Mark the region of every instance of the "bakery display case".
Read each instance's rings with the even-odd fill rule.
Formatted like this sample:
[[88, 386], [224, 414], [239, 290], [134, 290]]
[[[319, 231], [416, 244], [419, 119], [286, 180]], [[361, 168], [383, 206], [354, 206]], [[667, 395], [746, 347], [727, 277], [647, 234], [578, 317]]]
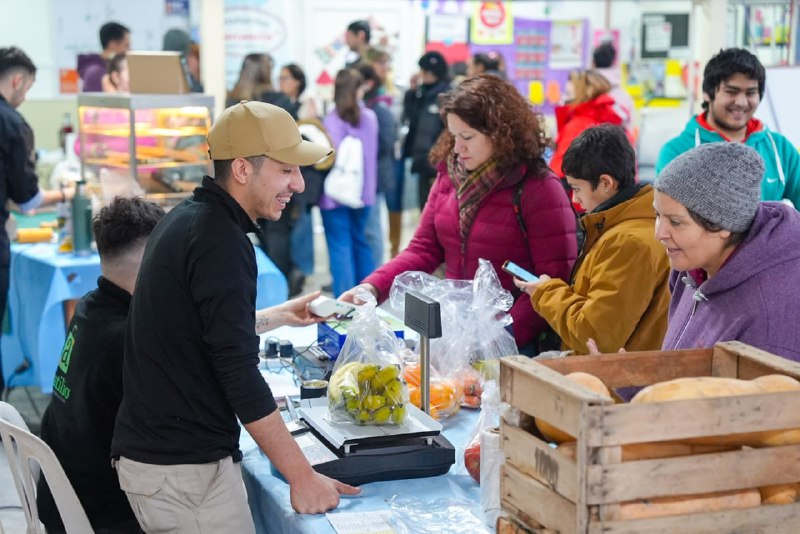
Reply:
[[168, 206], [176, 203], [187, 196], [201, 182], [203, 175], [209, 173], [210, 162], [206, 137], [212, 121], [214, 99], [211, 95], [195, 94], [155, 95], [147, 94], [120, 95], [95, 93], [78, 95], [79, 139], [78, 153], [80, 157], [82, 177], [91, 185], [101, 190], [106, 198], [120, 194], [124, 196], [143, 194], [149, 199]]

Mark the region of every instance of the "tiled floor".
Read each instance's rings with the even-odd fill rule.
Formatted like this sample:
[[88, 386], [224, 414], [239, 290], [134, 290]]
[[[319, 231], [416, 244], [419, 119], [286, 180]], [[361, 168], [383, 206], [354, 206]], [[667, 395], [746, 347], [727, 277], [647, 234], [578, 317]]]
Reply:
[[[27, 526], [13, 479], [7, 462], [4, 448], [0, 447], [0, 534], [24, 534]], [[39, 434], [41, 415], [49, 402], [50, 394], [44, 395], [38, 387], [16, 388], [10, 391], [6, 400], [18, 410], [33, 432]], [[306, 278], [304, 293], [320, 289], [331, 281], [328, 268], [328, 260], [321, 221], [318, 212], [315, 212], [314, 220], [315, 262], [315, 274]], [[419, 210], [409, 210], [404, 213], [403, 224], [403, 243], [406, 244], [411, 237], [419, 219]], [[384, 227], [388, 224], [384, 207]], [[388, 254], [388, 241], [385, 247]]]

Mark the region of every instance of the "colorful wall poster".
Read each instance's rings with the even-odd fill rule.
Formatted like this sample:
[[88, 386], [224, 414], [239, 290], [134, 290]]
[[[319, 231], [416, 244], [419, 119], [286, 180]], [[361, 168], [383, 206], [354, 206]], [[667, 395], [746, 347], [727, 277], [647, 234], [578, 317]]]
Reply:
[[585, 64], [588, 25], [585, 20], [556, 20], [552, 22], [550, 60], [550, 69], [575, 69], [582, 68]]
[[514, 55], [514, 63], [515, 74], [513, 79], [520, 81], [537, 80], [543, 79], [546, 75], [549, 63], [551, 22], [544, 20], [531, 20], [519, 19], [515, 22]]
[[438, 51], [444, 56], [449, 65], [462, 61], [468, 61], [470, 55], [469, 44], [469, 21], [468, 17], [461, 15], [433, 14], [426, 18], [426, 51]]
[[287, 0], [225, 0], [225, 20], [226, 86], [231, 89], [238, 78], [243, 59], [248, 54], [255, 51], [269, 53], [272, 57], [275, 65], [281, 65], [290, 62], [288, 39], [288, 30], [285, 18], [289, 5]]
[[473, 11], [470, 39], [472, 44], [506, 45], [513, 43], [514, 24], [511, 9], [511, 2], [495, 1], [484, 1], [475, 3]]
[[469, 39], [469, 20], [466, 16], [456, 15], [442, 15], [436, 14], [427, 16], [426, 39], [429, 42], [442, 42], [447, 44], [460, 43], [466, 43]]

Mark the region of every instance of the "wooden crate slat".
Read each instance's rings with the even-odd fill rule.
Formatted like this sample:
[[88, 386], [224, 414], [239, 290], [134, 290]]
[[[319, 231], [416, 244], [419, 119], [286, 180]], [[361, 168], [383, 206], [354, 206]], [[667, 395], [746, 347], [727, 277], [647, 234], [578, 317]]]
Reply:
[[601, 412], [591, 412], [586, 408], [581, 411], [579, 431], [576, 435], [578, 439], [576, 443], [577, 477], [577, 489], [578, 497], [576, 501], [576, 523], [578, 532], [582, 533], [586, 531], [590, 520], [588, 507], [586, 501], [588, 486], [586, 478], [587, 474], [587, 466], [590, 460], [586, 436], [588, 432], [595, 431], [598, 427], [602, 427], [602, 421], [599, 421], [597, 415]]
[[718, 345], [713, 348], [711, 376], [731, 378], [738, 378], [738, 362], [739, 358], [737, 354], [725, 349], [725, 348]]
[[739, 357], [739, 378], [747, 380], [766, 374], [784, 374], [800, 380], [800, 363], [783, 358], [737, 341], [718, 343], [715, 347], [735, 355]]
[[501, 398], [528, 416], [541, 418], [577, 437], [574, 460], [553, 450], [523, 423], [522, 428], [503, 425], [503, 444], [506, 462], [501, 475], [501, 496], [503, 508], [517, 518], [527, 518], [526, 524], [542, 526], [564, 533], [626, 534], [657, 533], [767, 533], [800, 532], [800, 503], [636, 520], [620, 520], [622, 502], [645, 498], [709, 493], [800, 481], [800, 445], [758, 448], [664, 459], [622, 462], [623, 445], [796, 429], [800, 429], [800, 391], [780, 392], [620, 406], [566, 379], [564, 375], [578, 371], [595, 374], [611, 388], [642, 385], [691, 376], [714, 376], [749, 379], [768, 374], [783, 374], [800, 380], [800, 363], [788, 361], [736, 342], [727, 342], [705, 349], [569, 357], [538, 362], [510, 356], [501, 360]]
[[739, 357], [738, 378], [745, 380], [751, 380], [760, 376], [772, 374], [785, 374], [799, 380], [800, 378], [786, 372], [776, 370], [773, 365], [767, 365], [759, 361], [750, 359], [743, 357]]
[[589, 534], [673, 534], [677, 533], [706, 534], [784, 534], [800, 532], [800, 504], [764, 506], [699, 514], [691, 514], [658, 518], [597, 523], [592, 523], [588, 530]]
[[544, 419], [553, 425], [575, 436], [577, 435], [580, 413], [584, 406], [591, 404], [613, 404], [611, 400], [596, 393], [566, 378], [561, 374], [533, 361], [520, 361], [510, 357], [503, 357], [501, 361], [501, 396], [502, 400], [530, 415]]
[[500, 533], [501, 521], [505, 515], [507, 521], [521, 532], [536, 534], [558, 534], [558, 532], [544, 527], [522, 511], [513, 507], [508, 503], [503, 503], [503, 515], [499, 516], [496, 525], [496, 531]]
[[689, 438], [783, 429], [800, 428], [800, 410], [786, 408], [800, 406], [800, 391], [670, 401], [648, 404], [636, 404], [588, 407], [593, 411], [601, 411], [605, 430], [587, 433], [588, 445], [592, 447], [658, 441], [676, 440]]
[[561, 358], [542, 360], [541, 364], [563, 374], [579, 371], [590, 373], [598, 377], [610, 388], [639, 385], [645, 385], [687, 376], [709, 376], [711, 372], [711, 349], [680, 350], [666, 358], [663, 351], [650, 351], [631, 353], [618, 353], [595, 356], [572, 356]]
[[577, 502], [577, 466], [575, 461], [556, 451], [543, 441], [521, 429], [503, 422], [501, 426], [502, 445], [507, 465], [512, 465], [520, 471], [531, 476], [573, 502]]
[[576, 523], [576, 505], [534, 479], [526, 475], [510, 465], [503, 465], [501, 472], [501, 501], [503, 509], [509, 509], [513, 516], [514, 510], [518, 510], [531, 517], [546, 527], [557, 530], [562, 534], [577, 534]]
[[708, 493], [765, 486], [800, 481], [800, 445], [757, 449], [751, 449], [673, 458], [626, 462], [604, 465], [589, 465], [588, 470], [587, 504], [616, 503], [646, 498]]
[[[618, 465], [622, 460], [622, 447], [617, 446], [613, 447], [603, 447], [594, 449], [596, 456], [586, 470], [586, 492], [584, 496], [584, 502], [590, 505], [593, 498], [592, 494], [595, 488], [593, 480], [593, 468], [601, 466]], [[599, 508], [599, 516], [602, 521], [608, 521], [618, 519], [620, 511], [620, 505], [615, 503], [608, 503]]]

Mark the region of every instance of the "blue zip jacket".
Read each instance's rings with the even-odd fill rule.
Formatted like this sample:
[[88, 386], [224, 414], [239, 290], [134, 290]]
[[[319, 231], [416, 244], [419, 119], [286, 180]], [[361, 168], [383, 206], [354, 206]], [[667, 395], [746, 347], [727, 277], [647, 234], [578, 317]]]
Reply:
[[[752, 132], [743, 143], [756, 150], [763, 158], [766, 170], [762, 183], [762, 200], [771, 201], [790, 200], [796, 208], [800, 210], [800, 154], [787, 138], [764, 127], [760, 131]], [[703, 143], [720, 142], [726, 141], [718, 132], [704, 129], [694, 116], [687, 124], [683, 132], [662, 147], [655, 168], [657, 174], [677, 156]]]

